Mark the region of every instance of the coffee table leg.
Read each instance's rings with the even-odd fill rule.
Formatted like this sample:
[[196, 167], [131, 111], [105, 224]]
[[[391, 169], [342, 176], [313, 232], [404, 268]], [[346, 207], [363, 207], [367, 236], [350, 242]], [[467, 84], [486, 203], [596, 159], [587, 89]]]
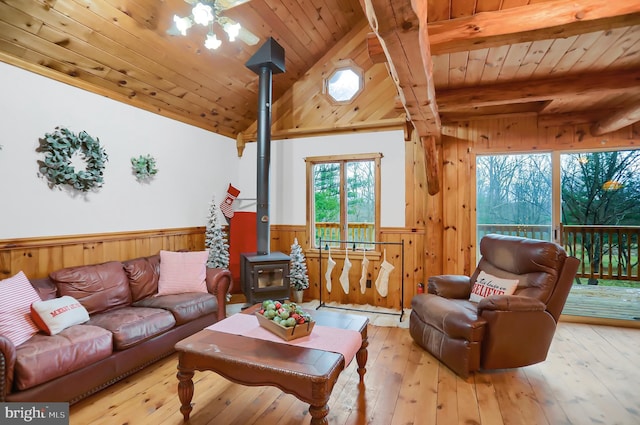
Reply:
[[321, 406], [316, 406], [310, 405], [309, 412], [312, 417], [310, 423], [312, 425], [328, 425], [328, 421], [327, 417], [329, 410], [328, 404]]
[[177, 377], [179, 381], [178, 388], [178, 393], [181, 404], [180, 410], [183, 415], [184, 421], [187, 421], [192, 410], [191, 402], [194, 392], [194, 385], [192, 379], [194, 375], [194, 369], [185, 369], [178, 366], [178, 370]]
[[364, 376], [366, 372], [366, 368], [365, 368], [368, 357], [368, 353], [367, 348], [369, 344], [368, 341], [368, 337], [363, 339], [362, 344], [359, 350], [356, 354], [356, 358], [358, 365], [358, 371], [360, 378], [361, 384], [364, 380]]

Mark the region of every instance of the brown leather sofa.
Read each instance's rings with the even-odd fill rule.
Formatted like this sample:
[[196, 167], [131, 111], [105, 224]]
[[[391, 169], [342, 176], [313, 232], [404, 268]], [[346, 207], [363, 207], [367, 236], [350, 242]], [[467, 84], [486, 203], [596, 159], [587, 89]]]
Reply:
[[[459, 375], [465, 378], [474, 371], [521, 367], [545, 360], [560, 316], [579, 265], [579, 260], [566, 254], [565, 250], [555, 243], [509, 236], [488, 235], [482, 238], [480, 245], [481, 260], [472, 276], [446, 275], [430, 277], [428, 281], [428, 293], [413, 296], [410, 320], [410, 333], [415, 342], [437, 358]], [[477, 302], [469, 301], [473, 285], [481, 271], [501, 279], [518, 279], [517, 287], [513, 295], [490, 295]]]
[[76, 402], [132, 374], [150, 364], [174, 352], [174, 345], [186, 337], [224, 318], [226, 313], [226, 295], [232, 283], [230, 271], [223, 269], [207, 269], [206, 280], [208, 293], [190, 293], [156, 296], [160, 270], [160, 255], [120, 262], [113, 261], [101, 264], [65, 268], [51, 273], [48, 278], [31, 280], [43, 300], [60, 297], [60, 282], [73, 283], [65, 286], [65, 295], [72, 295], [88, 310], [90, 319], [86, 323], [72, 326], [55, 335], [37, 334], [17, 347], [7, 338], [0, 334], [0, 402], [32, 401], [37, 402]]

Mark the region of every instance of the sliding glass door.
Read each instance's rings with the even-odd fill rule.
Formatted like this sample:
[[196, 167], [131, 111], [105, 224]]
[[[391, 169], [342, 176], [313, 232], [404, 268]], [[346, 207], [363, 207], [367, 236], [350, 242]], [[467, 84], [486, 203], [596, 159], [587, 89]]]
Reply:
[[476, 186], [477, 243], [485, 234], [495, 233], [549, 240], [553, 240], [552, 203], [552, 177], [551, 154], [493, 155], [476, 156]]

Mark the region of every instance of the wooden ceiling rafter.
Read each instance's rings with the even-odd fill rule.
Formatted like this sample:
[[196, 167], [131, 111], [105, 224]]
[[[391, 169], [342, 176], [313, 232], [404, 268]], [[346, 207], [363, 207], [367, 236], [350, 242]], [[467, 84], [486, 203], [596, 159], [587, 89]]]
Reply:
[[435, 89], [432, 73], [432, 66], [427, 28], [427, 3], [422, 1], [400, 0], [362, 0], [361, 4], [373, 31], [379, 39], [381, 48], [387, 59], [387, 66], [391, 77], [397, 87], [400, 98], [407, 114], [407, 118], [413, 125], [424, 149], [428, 191], [431, 195], [438, 194], [440, 183], [437, 148], [441, 133], [441, 123], [435, 99]]
[[[587, 32], [601, 31], [640, 24], [640, 2], [602, 2], [598, 0], [586, 0], [579, 2], [571, 0], [556, 0], [551, 9], [546, 2], [488, 12], [483, 12], [466, 17], [429, 23], [428, 27], [431, 55], [446, 54], [483, 49], [505, 45], [568, 37]], [[635, 71], [623, 71], [604, 74], [593, 74], [589, 76], [573, 75], [540, 81], [515, 81], [487, 86], [475, 86], [472, 91], [468, 87], [439, 91], [436, 98], [439, 112], [443, 113], [461, 108], [478, 108], [487, 106], [550, 100], [559, 95], [580, 94], [604, 90], [624, 90], [640, 86], [640, 79]], [[592, 134], [614, 131], [640, 121], [638, 111], [640, 104], [636, 103], [626, 108], [616, 111], [592, 125]], [[378, 63], [387, 60], [378, 38], [370, 33], [367, 38], [367, 47], [372, 61]]]

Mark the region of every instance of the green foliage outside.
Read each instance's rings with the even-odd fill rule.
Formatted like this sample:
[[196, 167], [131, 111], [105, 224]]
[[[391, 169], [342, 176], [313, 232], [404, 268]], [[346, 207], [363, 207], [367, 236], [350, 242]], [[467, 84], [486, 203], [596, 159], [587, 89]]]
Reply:
[[[316, 164], [313, 169], [314, 179], [314, 213], [315, 223], [325, 223], [334, 224], [338, 228], [328, 229], [316, 235], [316, 244], [321, 236], [324, 239], [344, 239], [349, 237], [345, 235], [344, 226], [350, 223], [367, 223], [373, 225], [375, 221], [375, 161], [353, 161]], [[345, 167], [344, 174], [346, 178], [344, 184], [346, 205], [341, 205], [341, 167]], [[340, 223], [341, 208], [346, 208], [347, 223]]]
[[[627, 151], [597, 152], [574, 154], [562, 154], [561, 159], [561, 192], [562, 196], [561, 221], [566, 226], [640, 226], [640, 150]], [[551, 225], [552, 192], [551, 181], [551, 154], [525, 154], [521, 155], [494, 155], [477, 157], [477, 219], [479, 234], [484, 225], [514, 225], [524, 227], [534, 225]], [[632, 267], [632, 274], [638, 274], [637, 237], [619, 236], [615, 233], [597, 232], [579, 234], [574, 254], [583, 260], [585, 270], [598, 274], [600, 270], [617, 269], [618, 265], [623, 268]], [[592, 279], [587, 283], [621, 286], [640, 286], [637, 282], [610, 281]]]

